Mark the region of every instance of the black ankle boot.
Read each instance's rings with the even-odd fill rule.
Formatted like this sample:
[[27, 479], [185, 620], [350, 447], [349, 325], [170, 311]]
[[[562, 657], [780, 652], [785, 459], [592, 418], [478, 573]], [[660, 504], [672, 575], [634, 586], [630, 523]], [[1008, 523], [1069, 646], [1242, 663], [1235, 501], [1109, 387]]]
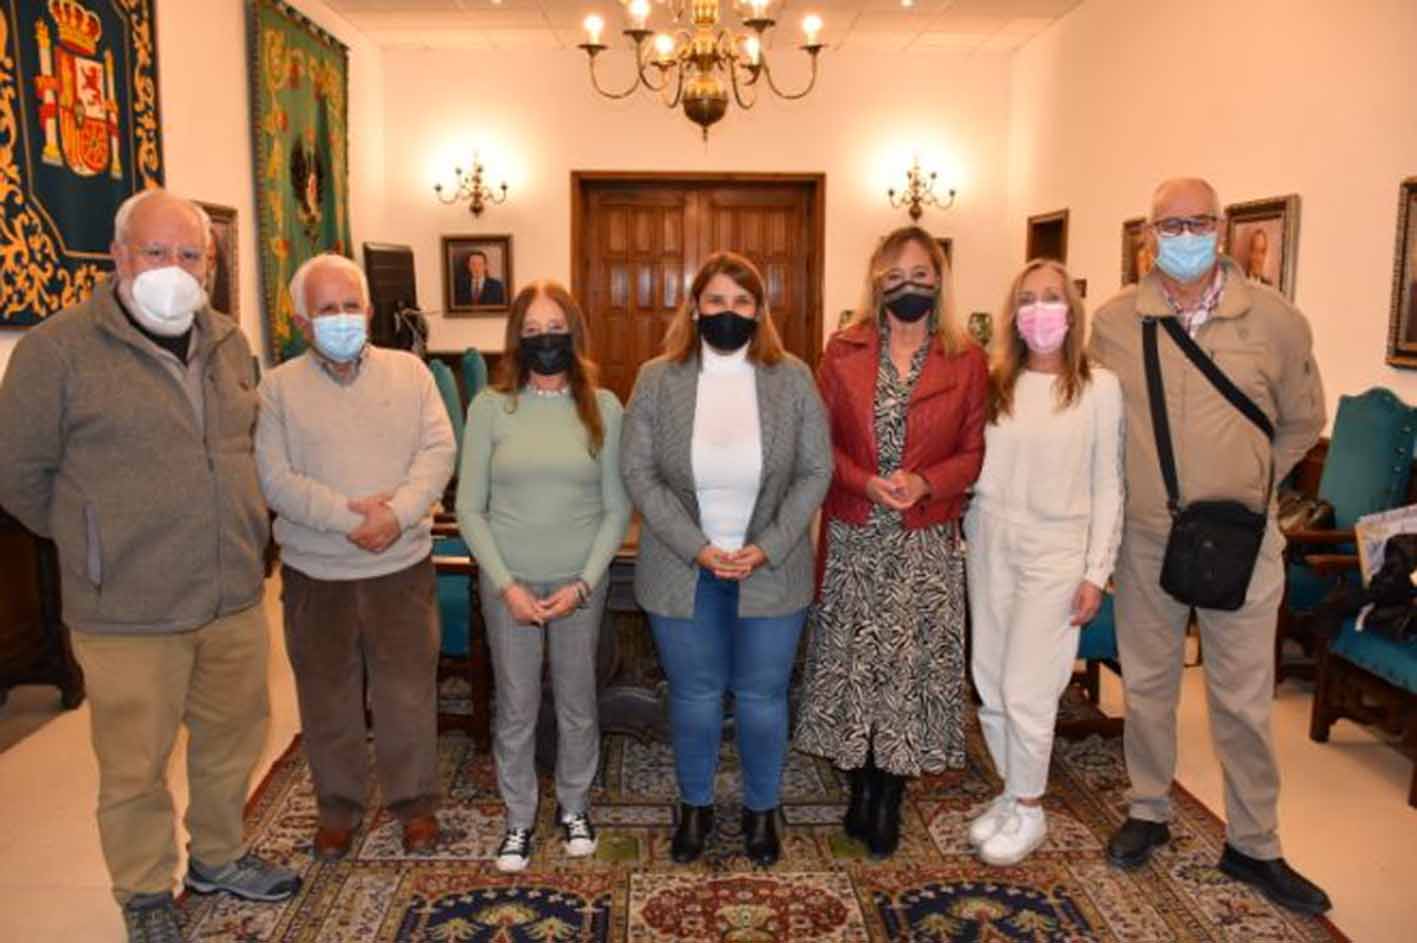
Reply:
[[890, 857], [899, 845], [900, 814], [905, 782], [905, 777], [881, 771], [876, 774], [879, 782], [875, 808], [871, 816], [867, 839], [868, 848], [873, 856], [879, 858]]
[[756, 812], [744, 809], [742, 819], [746, 854], [751, 861], [759, 866], [770, 867], [779, 860], [781, 848], [776, 826], [777, 808]]
[[849, 802], [843, 822], [845, 832], [850, 837], [864, 843], [867, 839], [878, 795], [876, 776], [870, 764], [848, 771], [850, 787]]
[[696, 806], [681, 802], [679, 808], [679, 823], [672, 840], [671, 849], [671, 857], [675, 862], [683, 864], [696, 860], [703, 853], [707, 840], [713, 829], [714, 819], [714, 809], [713, 805], [703, 806]]

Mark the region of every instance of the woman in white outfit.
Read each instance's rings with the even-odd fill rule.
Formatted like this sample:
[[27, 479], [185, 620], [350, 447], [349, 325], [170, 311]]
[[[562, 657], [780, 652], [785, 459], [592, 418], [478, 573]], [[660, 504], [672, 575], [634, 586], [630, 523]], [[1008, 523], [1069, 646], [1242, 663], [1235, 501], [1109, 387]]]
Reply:
[[986, 456], [964, 527], [968, 543], [967, 574], [973, 631], [972, 671], [981, 700], [979, 718], [988, 749], [1005, 789], [970, 825], [969, 837], [987, 863], [1015, 865], [1039, 846], [1048, 832], [1040, 799], [1046, 787], [1058, 700], [1073, 670], [1080, 628], [1095, 616], [1116, 557], [1122, 522], [1122, 401], [1117, 376], [1087, 361], [1085, 309], [1064, 266], [1050, 260], [1033, 260], [1015, 277], [998, 319], [991, 372], [990, 420], [985, 432]]

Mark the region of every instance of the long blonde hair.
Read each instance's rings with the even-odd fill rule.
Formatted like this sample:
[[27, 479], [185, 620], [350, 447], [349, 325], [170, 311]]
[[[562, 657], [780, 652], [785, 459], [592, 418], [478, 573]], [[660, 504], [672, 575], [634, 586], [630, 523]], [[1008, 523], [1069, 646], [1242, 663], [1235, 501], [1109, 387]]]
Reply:
[[993, 331], [990, 382], [989, 421], [994, 422], [1011, 415], [1017, 378], [1027, 364], [1029, 350], [1016, 325], [1017, 296], [1026, 277], [1036, 270], [1045, 269], [1057, 273], [1062, 279], [1069, 315], [1069, 329], [1062, 348], [1063, 366], [1053, 385], [1058, 410], [1069, 407], [1076, 401], [1091, 379], [1090, 365], [1084, 349], [1087, 327], [1085, 304], [1066, 268], [1059, 262], [1049, 259], [1034, 259], [1026, 264], [1013, 280], [998, 313]]
[[758, 325], [748, 345], [747, 357], [752, 363], [770, 366], [781, 362], [785, 351], [779, 334], [770, 315], [765, 282], [757, 267], [747, 257], [728, 251], [718, 251], [709, 256], [694, 278], [688, 294], [672, 319], [664, 339], [662, 357], [683, 364], [700, 353], [700, 341], [696, 322], [698, 298], [715, 275], [724, 274], [755, 299]]
[[514, 297], [506, 325], [503, 353], [499, 360], [492, 388], [508, 397], [508, 412], [516, 411], [518, 393], [528, 383], [529, 371], [522, 363], [519, 354], [522, 329], [528, 309], [536, 297], [545, 297], [557, 304], [564, 314], [572, 339], [574, 353], [568, 372], [568, 380], [579, 418], [586, 429], [590, 454], [597, 457], [604, 443], [604, 425], [597, 397], [598, 366], [589, 358], [590, 337], [586, 320], [573, 295], [560, 283], [550, 280], [540, 280], [525, 287]]
[[948, 356], [966, 349], [973, 341], [956, 320], [950, 264], [938, 242], [924, 229], [913, 225], [896, 229], [882, 239], [873, 253], [868, 264], [861, 302], [845, 326], [850, 327], [864, 323], [877, 328], [883, 307], [884, 277], [907, 244], [913, 242], [920, 246], [929, 256], [936, 273], [938, 290], [935, 308], [929, 315], [939, 347]]

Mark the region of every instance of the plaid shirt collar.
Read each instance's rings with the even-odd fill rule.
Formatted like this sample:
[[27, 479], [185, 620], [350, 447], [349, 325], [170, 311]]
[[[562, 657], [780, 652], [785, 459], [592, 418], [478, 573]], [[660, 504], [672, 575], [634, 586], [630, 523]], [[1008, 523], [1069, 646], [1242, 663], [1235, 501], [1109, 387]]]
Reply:
[[1219, 305], [1226, 279], [1225, 269], [1223, 265], [1216, 265], [1210, 285], [1197, 303], [1189, 309], [1184, 309], [1163, 281], [1162, 290], [1167, 302], [1173, 313], [1179, 318], [1189, 334], [1194, 335], [1201, 326], [1212, 316]]

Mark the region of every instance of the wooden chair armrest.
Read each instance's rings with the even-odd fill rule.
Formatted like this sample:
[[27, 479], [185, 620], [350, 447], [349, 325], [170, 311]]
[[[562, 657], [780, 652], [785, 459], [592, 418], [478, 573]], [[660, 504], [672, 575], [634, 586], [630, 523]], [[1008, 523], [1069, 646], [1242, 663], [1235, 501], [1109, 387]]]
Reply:
[[1355, 542], [1356, 538], [1353, 530], [1321, 529], [1323, 530], [1299, 530], [1283, 534], [1289, 544], [1342, 544]]
[[1304, 557], [1304, 562], [1309, 566], [1320, 576], [1334, 576], [1357, 570], [1359, 566], [1359, 559], [1357, 555], [1349, 554], [1315, 554]]
[[460, 532], [456, 521], [442, 521], [435, 519], [432, 528], [432, 536], [436, 538], [460, 537]]
[[471, 576], [477, 573], [476, 562], [468, 555], [440, 555], [436, 554], [432, 557], [436, 572], [440, 573]]

